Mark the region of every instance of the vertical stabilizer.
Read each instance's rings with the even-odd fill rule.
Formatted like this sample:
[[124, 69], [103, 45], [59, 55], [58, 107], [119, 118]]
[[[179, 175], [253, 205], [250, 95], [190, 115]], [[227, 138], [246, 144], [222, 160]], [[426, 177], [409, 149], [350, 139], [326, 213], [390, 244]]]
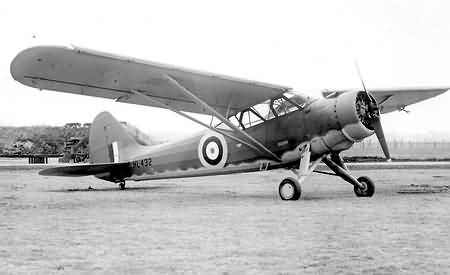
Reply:
[[138, 144], [134, 138], [128, 134], [123, 125], [118, 121], [108, 112], [102, 112], [96, 116], [91, 126], [89, 138], [89, 145], [90, 159], [91, 163], [114, 163], [127, 161], [131, 159], [142, 146]]

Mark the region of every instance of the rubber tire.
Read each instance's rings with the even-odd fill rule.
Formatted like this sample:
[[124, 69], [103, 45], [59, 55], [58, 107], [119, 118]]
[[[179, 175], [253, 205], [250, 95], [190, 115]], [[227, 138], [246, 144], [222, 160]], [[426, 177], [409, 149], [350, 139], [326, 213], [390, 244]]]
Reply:
[[366, 176], [362, 176], [357, 179], [360, 183], [364, 184], [366, 188], [363, 190], [362, 190], [356, 186], [354, 186], [354, 191], [356, 196], [359, 197], [371, 197], [374, 195], [375, 191], [375, 185], [373, 181], [368, 177]]
[[[301, 197], [302, 191], [301, 186], [297, 180], [293, 178], [289, 177], [284, 179], [283, 179], [279, 185], [279, 195], [282, 200], [297, 200]], [[282, 193], [282, 189], [284, 185], [285, 185], [288, 184], [293, 188], [294, 192], [293, 196], [289, 198], [287, 198], [283, 197]]]

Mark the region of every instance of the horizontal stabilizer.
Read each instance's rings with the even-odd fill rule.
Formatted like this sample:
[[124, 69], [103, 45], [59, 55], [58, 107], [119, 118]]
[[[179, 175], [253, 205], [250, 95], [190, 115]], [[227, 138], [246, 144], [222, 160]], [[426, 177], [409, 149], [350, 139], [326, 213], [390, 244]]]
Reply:
[[117, 171], [124, 170], [128, 169], [128, 162], [123, 162], [119, 163], [110, 163], [90, 164], [82, 165], [66, 166], [50, 168], [39, 171], [39, 175], [48, 176], [62, 176], [77, 177], [95, 175], [99, 175], [107, 173], [113, 173]]

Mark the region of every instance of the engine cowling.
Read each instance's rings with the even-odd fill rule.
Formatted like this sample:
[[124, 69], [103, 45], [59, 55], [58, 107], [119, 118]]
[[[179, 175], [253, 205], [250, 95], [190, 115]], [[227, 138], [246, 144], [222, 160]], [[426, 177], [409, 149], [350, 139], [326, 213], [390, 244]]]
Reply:
[[331, 152], [339, 152], [350, 148], [355, 143], [373, 134], [374, 132], [372, 125], [373, 120], [380, 115], [376, 102], [367, 93], [359, 91], [360, 92], [352, 92], [344, 93], [332, 99], [326, 99], [326, 104], [330, 107], [326, 110], [331, 113], [325, 119], [329, 121], [329, 125], [333, 125], [327, 132], [312, 139], [311, 144], [311, 150], [314, 155], [319, 156]]
[[359, 141], [373, 134], [373, 128], [371, 127], [372, 121], [375, 117], [380, 115], [376, 103], [370, 99], [368, 94], [364, 92], [352, 92], [350, 93], [345, 93], [337, 97], [336, 110], [339, 122], [342, 128], [341, 131], [350, 141]]

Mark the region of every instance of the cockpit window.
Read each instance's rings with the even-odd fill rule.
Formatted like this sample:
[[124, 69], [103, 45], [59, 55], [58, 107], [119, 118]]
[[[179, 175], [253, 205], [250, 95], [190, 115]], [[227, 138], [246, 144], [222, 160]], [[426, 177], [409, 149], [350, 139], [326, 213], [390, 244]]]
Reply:
[[[243, 129], [251, 127], [276, 117], [282, 116], [297, 110], [305, 108], [308, 105], [313, 101], [311, 97], [301, 94], [297, 92], [287, 92], [280, 97], [275, 99], [266, 100], [265, 102], [258, 104], [250, 108], [248, 108], [228, 118], [233, 124]], [[216, 127], [222, 128], [225, 126], [220, 123]]]
[[255, 113], [259, 114], [260, 117], [264, 118], [264, 120], [267, 120], [273, 117], [272, 111], [270, 105], [270, 100], [268, 100], [260, 104], [256, 105], [251, 108]]
[[312, 102], [314, 100], [310, 96], [303, 94], [299, 92], [288, 92], [283, 95], [285, 96], [298, 105], [302, 108], [304, 108]]
[[272, 100], [272, 113], [278, 116], [282, 116], [289, 113], [297, 110], [302, 109], [312, 102], [312, 98], [308, 96], [301, 94], [297, 92], [289, 92], [284, 94], [284, 96], [277, 99]]

